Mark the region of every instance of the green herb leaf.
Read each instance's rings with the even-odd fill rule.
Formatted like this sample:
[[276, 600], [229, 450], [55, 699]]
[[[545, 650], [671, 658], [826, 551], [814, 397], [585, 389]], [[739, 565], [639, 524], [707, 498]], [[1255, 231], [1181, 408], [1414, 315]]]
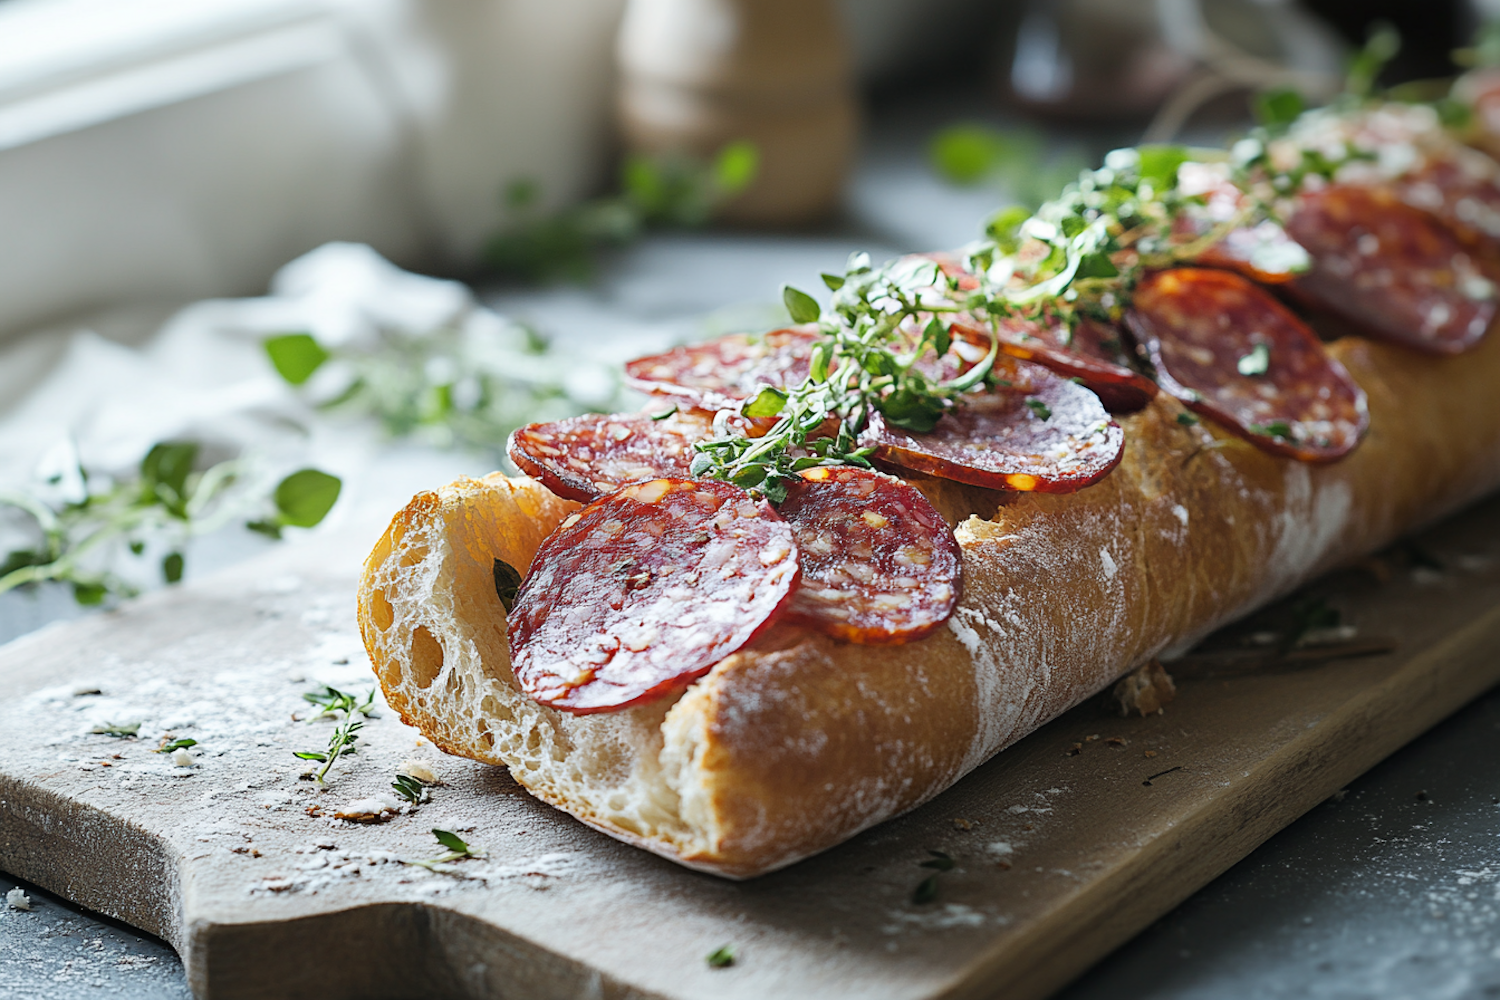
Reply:
[[303, 385], [311, 376], [331, 356], [309, 333], [289, 333], [267, 338], [262, 344], [274, 368], [287, 383], [298, 386]]
[[821, 315], [821, 308], [815, 299], [806, 293], [790, 285], [783, 285], [782, 292], [783, 302], [793, 322], [800, 324], [817, 322]]
[[1240, 374], [1246, 376], [1259, 376], [1267, 373], [1270, 359], [1268, 346], [1262, 342], [1253, 346], [1252, 350], [1237, 361], [1237, 369]]
[[1260, 123], [1269, 128], [1280, 128], [1290, 124], [1300, 116], [1306, 108], [1306, 103], [1302, 94], [1293, 88], [1281, 88], [1262, 92], [1256, 95], [1253, 101], [1253, 111]]
[[522, 575], [513, 567], [504, 561], [497, 558], [493, 560], [493, 579], [496, 592], [506, 612], [511, 613], [522, 581]]
[[938, 895], [939, 887], [938, 881], [939, 877], [936, 873], [924, 879], [916, 888], [912, 896], [912, 903], [922, 905], [935, 901]]
[[1078, 278], [1110, 278], [1119, 276], [1119, 272], [1107, 254], [1102, 252], [1086, 254], [1080, 260], [1074, 275]]
[[249, 530], [263, 535], [274, 540], [281, 540], [283, 536], [281, 525], [273, 521], [263, 520], [247, 521], [245, 527]]
[[470, 846], [453, 832], [439, 828], [433, 828], [431, 832], [435, 837], [440, 845], [455, 854], [468, 855], [471, 850]]
[[182, 738], [173, 740], [162, 745], [153, 752], [160, 754], [170, 753], [179, 749], [186, 749], [198, 745], [198, 741], [190, 738]]
[[949, 855], [941, 851], [929, 850], [930, 859], [919, 863], [920, 867], [930, 868], [939, 871], [949, 871], [953, 869], [956, 863]]
[[1003, 135], [992, 127], [980, 125], [956, 125], [944, 129], [936, 135], [929, 145], [929, 159], [934, 169], [946, 180], [954, 184], [967, 185], [978, 183], [997, 171], [1001, 165], [1011, 158], [1011, 152]]
[[184, 555], [179, 552], [173, 552], [164, 557], [162, 564], [163, 579], [171, 585], [181, 581], [184, 570]]
[[1198, 417], [1190, 412], [1182, 412], [1176, 415], [1176, 422], [1181, 425], [1186, 426], [1193, 426], [1200, 422]]
[[878, 401], [877, 406], [887, 421], [895, 426], [921, 433], [931, 432], [946, 411], [941, 399], [915, 392], [904, 387]]
[[507, 208], [513, 211], [525, 210], [540, 201], [541, 190], [540, 184], [533, 178], [521, 178], [512, 181], [506, 185], [504, 193], [504, 202]]
[[846, 279], [841, 276], [831, 274], [826, 272], [819, 275], [827, 288], [832, 291], [837, 291], [843, 287]]
[[742, 192], [753, 182], [759, 171], [760, 157], [758, 147], [748, 140], [738, 140], [724, 146], [717, 155], [713, 168], [714, 179], [721, 195], [730, 196]]
[[409, 775], [398, 773], [391, 787], [396, 791], [398, 795], [414, 806], [422, 804], [427, 798], [428, 794], [424, 783]]
[[321, 762], [329, 759], [326, 753], [314, 751], [294, 751], [293, 756], [301, 759]]
[[764, 418], [776, 416], [782, 412], [787, 400], [787, 393], [782, 390], [769, 386], [764, 386], [753, 399], [744, 404], [741, 411], [746, 417], [755, 418]]
[[1286, 440], [1294, 440], [1293, 430], [1290, 424], [1284, 421], [1276, 421], [1265, 425], [1251, 424], [1249, 430], [1253, 433]]
[[667, 409], [658, 413], [651, 414], [652, 421], [662, 421], [678, 413], [679, 408], [676, 404]]
[[71, 584], [75, 602], [81, 606], [96, 606], [102, 604], [108, 593], [109, 589], [106, 584], [96, 581], [75, 581]]
[[1365, 45], [1350, 61], [1345, 82], [1345, 93], [1358, 98], [1368, 97], [1373, 91], [1376, 81], [1384, 67], [1400, 51], [1401, 39], [1398, 31], [1388, 21], [1378, 20], [1371, 24]]
[[1048, 406], [1043, 401], [1033, 398], [1029, 398], [1025, 401], [1025, 405], [1035, 414], [1038, 419], [1045, 421], [1051, 418], [1052, 412]]
[[143, 496], [152, 501], [161, 503], [174, 517], [186, 520], [187, 481], [199, 451], [199, 444], [192, 442], [162, 442], [153, 446], [142, 460], [140, 471]]
[[1157, 191], [1166, 191], [1175, 187], [1179, 167], [1190, 158], [1187, 147], [1174, 145], [1144, 145], [1139, 148], [1139, 174], [1142, 181], [1147, 182]]
[[733, 966], [737, 960], [732, 945], [726, 944], [711, 952], [705, 959], [710, 968], [727, 968]]
[[290, 474], [275, 487], [274, 499], [281, 523], [297, 527], [310, 528], [321, 522], [337, 500], [341, 491], [341, 479], [313, 468], [306, 468]]
[[996, 242], [1002, 253], [1009, 254], [1014, 253], [1019, 247], [1018, 229], [1033, 215], [1025, 206], [1011, 205], [998, 211], [987, 223], [985, 229], [987, 235]]

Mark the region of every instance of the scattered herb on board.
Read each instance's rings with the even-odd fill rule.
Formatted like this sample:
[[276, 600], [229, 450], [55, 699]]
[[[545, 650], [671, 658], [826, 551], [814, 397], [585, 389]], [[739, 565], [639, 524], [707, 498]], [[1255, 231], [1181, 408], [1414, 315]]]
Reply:
[[359, 733], [370, 714], [375, 692], [371, 690], [363, 702], [353, 695], [325, 685], [322, 689], [304, 694], [304, 699], [319, 707], [321, 711], [306, 721], [344, 714], [343, 722], [334, 729], [325, 751], [294, 751], [293, 756], [303, 760], [321, 762], [323, 766], [314, 774], [303, 775], [303, 779], [316, 780], [321, 786], [332, 765], [343, 756], [356, 754]]
[[140, 721], [126, 724], [107, 723], [94, 726], [88, 731], [92, 734], [107, 735], [119, 738], [135, 738], [142, 724]]
[[[509, 434], [524, 423], [563, 419], [586, 411], [615, 409], [620, 386], [617, 374], [605, 365], [560, 354], [535, 329], [503, 319], [489, 310], [475, 309], [462, 321], [435, 331], [381, 328], [374, 341], [335, 346], [322, 345], [306, 332], [289, 332], [267, 338], [262, 344], [273, 369], [313, 405], [325, 412], [377, 420], [392, 438], [414, 438], [434, 447], [467, 449], [501, 457]], [[325, 380], [312, 377], [326, 367], [330, 374]]]
[[947, 853], [935, 850], [928, 850], [929, 858], [919, 863], [919, 867], [934, 869], [933, 873], [925, 878], [915, 889], [912, 896], [912, 903], [920, 905], [932, 902], [937, 898], [939, 890], [939, 874], [953, 870], [956, 863]]
[[376, 690], [372, 687], [361, 702], [358, 696], [325, 684], [318, 689], [303, 694], [303, 699], [319, 709], [317, 713], [306, 717], [305, 721], [313, 721], [324, 718], [337, 717], [341, 714], [347, 717], [355, 713], [368, 717], [373, 717], [371, 711]]
[[162, 754], [168, 754], [180, 749], [186, 749], [198, 745], [198, 741], [190, 738], [181, 738], [168, 741], [164, 737], [162, 744], [152, 752]]
[[455, 832], [433, 827], [432, 832], [441, 847], [445, 848], [445, 853], [434, 858], [418, 860], [402, 860], [402, 863], [427, 869], [440, 874], [452, 874], [451, 870], [447, 866], [452, 862], [467, 859], [480, 859], [486, 856], [484, 851], [464, 842]]
[[398, 773], [393, 781], [392, 786], [399, 796], [414, 806], [422, 804], [428, 800], [429, 794], [425, 784], [418, 779], [409, 775]]
[[717, 969], [730, 967], [736, 964], [736, 956], [733, 946], [729, 944], [724, 944], [706, 956], [706, 961], [709, 967]]
[[545, 214], [540, 212], [541, 184], [528, 178], [510, 183], [505, 189], [504, 200], [510, 223], [510, 229], [491, 238], [483, 253], [488, 264], [504, 276], [525, 281], [586, 280], [592, 276], [596, 256], [605, 249], [626, 245], [651, 228], [698, 228], [710, 221], [718, 208], [752, 184], [759, 170], [759, 154], [755, 144], [743, 140], [727, 143], [709, 163], [681, 154], [655, 157], [631, 156], [621, 165], [618, 193]]
[[97, 605], [112, 597], [129, 597], [138, 592], [139, 586], [115, 570], [127, 554], [138, 560], [150, 550], [167, 549], [159, 564], [161, 579], [168, 584], [180, 582], [185, 570], [185, 551], [191, 538], [213, 532], [242, 517], [247, 528], [279, 538], [283, 526], [312, 527], [320, 522], [339, 497], [340, 479], [311, 468], [294, 472], [272, 487], [252, 458], [230, 459], [199, 470], [200, 445], [191, 441], [167, 441], [153, 445], [130, 476], [113, 478], [86, 470], [72, 453], [46, 484], [30, 492], [0, 492], [0, 505], [23, 513], [38, 538], [30, 547], [9, 551], [0, 562], [0, 593], [53, 581], [69, 585], [78, 604]]

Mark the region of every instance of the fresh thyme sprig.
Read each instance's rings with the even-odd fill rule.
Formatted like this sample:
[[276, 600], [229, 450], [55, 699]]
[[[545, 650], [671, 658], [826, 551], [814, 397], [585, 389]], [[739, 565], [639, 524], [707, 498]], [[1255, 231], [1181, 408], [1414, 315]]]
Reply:
[[299, 759], [320, 762], [324, 765], [310, 778], [322, 785], [329, 770], [341, 756], [358, 754], [356, 743], [365, 720], [369, 717], [375, 694], [373, 687], [363, 702], [353, 695], [325, 685], [322, 689], [304, 694], [304, 699], [320, 707], [321, 711], [307, 720], [323, 718], [343, 713], [344, 721], [332, 732], [326, 751], [294, 751], [293, 755]]
[[195, 469], [201, 446], [189, 440], [156, 443], [143, 458], [134, 476], [115, 480], [90, 472], [76, 461], [49, 481], [48, 489], [69, 494], [66, 499], [48, 499], [45, 491], [0, 493], [0, 508], [14, 508], [30, 521], [39, 540], [31, 547], [12, 550], [0, 562], [0, 592], [51, 581], [69, 584], [79, 605], [97, 605], [110, 596], [125, 597], [137, 593], [137, 586], [113, 571], [112, 550], [123, 544], [134, 557], [143, 556], [150, 542], [166, 541], [170, 549], [159, 564], [162, 578], [168, 584], [180, 582], [185, 568], [184, 550], [191, 538], [212, 532], [239, 518], [250, 517], [245, 527], [278, 538], [284, 526], [313, 527], [321, 521], [339, 497], [340, 479], [314, 469], [303, 469], [279, 481], [266, 497], [269, 484], [256, 472], [253, 461], [243, 458], [226, 460], [199, 472]]
[[484, 851], [463, 841], [456, 833], [439, 828], [433, 828], [432, 832], [441, 847], [446, 848], [445, 853], [434, 858], [418, 860], [401, 860], [406, 865], [422, 867], [439, 874], [452, 874], [453, 870], [447, 866], [452, 862], [467, 859], [482, 859], [487, 856]]
[[357, 696], [325, 684], [321, 688], [303, 694], [304, 700], [318, 707], [319, 712], [306, 718], [308, 721], [337, 716], [341, 713], [347, 717], [355, 713], [370, 717], [376, 690], [371, 687], [362, 703]]
[[[267, 356], [279, 375], [323, 411], [376, 419], [392, 437], [411, 437], [440, 448], [463, 448], [502, 456], [508, 435], [526, 422], [564, 419], [592, 409], [613, 409], [620, 388], [614, 371], [590, 361], [562, 356], [534, 329], [480, 310], [460, 325], [425, 331], [382, 329], [371, 343], [326, 346], [307, 332], [278, 334], [263, 341]], [[313, 376], [326, 369], [331, 377]]]
[[785, 498], [787, 486], [802, 470], [820, 465], [851, 464], [868, 467], [872, 448], [859, 443], [871, 411], [878, 410], [891, 425], [927, 432], [960, 394], [986, 382], [996, 354], [996, 345], [967, 371], [946, 380], [920, 370], [919, 361], [948, 354], [951, 346], [949, 327], [935, 317], [960, 310], [950, 299], [957, 287], [932, 260], [903, 260], [875, 269], [866, 253], [852, 256], [843, 275], [823, 274], [824, 283], [834, 292], [831, 308], [826, 313], [810, 295], [788, 285], [782, 297], [794, 322], [817, 323], [824, 336], [812, 349], [809, 377], [799, 385], [785, 390], [767, 386], [740, 408], [745, 418], [778, 418], [770, 431], [755, 439], [730, 430], [727, 413], [716, 421], [714, 438], [694, 445], [698, 452], [690, 468], [694, 475], [726, 480], [778, 502]]

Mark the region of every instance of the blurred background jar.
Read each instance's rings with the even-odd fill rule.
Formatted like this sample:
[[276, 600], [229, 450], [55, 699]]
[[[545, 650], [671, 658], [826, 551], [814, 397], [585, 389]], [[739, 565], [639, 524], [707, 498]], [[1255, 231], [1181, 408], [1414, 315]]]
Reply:
[[730, 142], [749, 141], [758, 151], [758, 169], [751, 185], [718, 210], [723, 221], [763, 226], [799, 226], [825, 219], [837, 209], [856, 146], [859, 117], [850, 48], [839, 11], [833, 0], [631, 0], [626, 10], [617, 48], [621, 76], [617, 98], [622, 137], [629, 152], [653, 156], [684, 155], [705, 160]]

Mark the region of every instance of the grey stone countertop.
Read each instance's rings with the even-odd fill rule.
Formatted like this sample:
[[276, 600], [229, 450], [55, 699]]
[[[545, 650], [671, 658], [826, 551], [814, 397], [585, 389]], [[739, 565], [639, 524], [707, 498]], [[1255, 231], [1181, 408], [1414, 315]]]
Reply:
[[[1188, 1000], [1192, 998], [1296, 997], [1449, 1000], [1500, 996], [1500, 690], [1467, 707], [1302, 818], [1062, 991], [1065, 1000]], [[889, 115], [868, 144], [850, 192], [849, 213], [834, 230], [800, 236], [704, 233], [653, 237], [607, 262], [594, 286], [490, 291], [484, 298], [499, 310], [578, 346], [661, 345], [775, 320], [779, 283], [788, 280], [815, 291], [818, 271], [836, 269], [852, 249], [881, 254], [956, 246], [977, 234], [976, 221], [997, 203], [994, 191], [947, 189], [926, 170], [922, 158], [926, 135], [959, 114], [917, 111]], [[0, 874], [0, 895], [19, 885], [31, 896], [31, 911], [0, 907], [0, 997], [187, 997], [189, 993], [176, 955], [162, 942]], [[0, 598], [0, 642], [74, 612], [64, 594], [47, 593]]]

